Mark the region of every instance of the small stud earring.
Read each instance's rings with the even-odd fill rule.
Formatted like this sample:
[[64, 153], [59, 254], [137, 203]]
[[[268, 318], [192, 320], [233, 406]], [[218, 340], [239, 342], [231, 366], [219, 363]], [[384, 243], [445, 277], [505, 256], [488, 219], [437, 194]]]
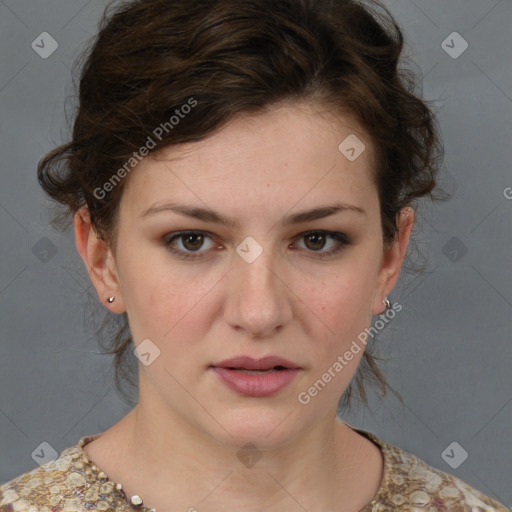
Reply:
[[113, 303], [115, 299], [115, 297], [113, 296], [111, 297], [110, 297], [107, 299], [109, 303]]
[[389, 297], [384, 297], [386, 298], [382, 300], [383, 303], [386, 307], [386, 309], [391, 309], [392, 307], [390, 302], [388, 298]]

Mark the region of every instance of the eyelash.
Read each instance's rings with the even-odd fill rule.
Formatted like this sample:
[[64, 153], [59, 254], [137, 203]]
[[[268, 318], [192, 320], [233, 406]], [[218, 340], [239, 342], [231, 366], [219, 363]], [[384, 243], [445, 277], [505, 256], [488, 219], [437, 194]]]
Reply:
[[[338, 253], [351, 243], [349, 239], [344, 233], [322, 230], [312, 230], [299, 235], [295, 238], [304, 238], [311, 235], [318, 234], [325, 235], [334, 240], [340, 242], [340, 245], [326, 252], [307, 250], [306, 251], [314, 254], [316, 258], [322, 259], [326, 259], [331, 257]], [[175, 249], [172, 244], [175, 240], [188, 235], [204, 235], [208, 238], [213, 241], [208, 232], [202, 231], [181, 231], [183, 232], [172, 233], [165, 236], [162, 240], [163, 245], [173, 254], [182, 259], [196, 259], [201, 258], [204, 251], [198, 251], [190, 253]]]

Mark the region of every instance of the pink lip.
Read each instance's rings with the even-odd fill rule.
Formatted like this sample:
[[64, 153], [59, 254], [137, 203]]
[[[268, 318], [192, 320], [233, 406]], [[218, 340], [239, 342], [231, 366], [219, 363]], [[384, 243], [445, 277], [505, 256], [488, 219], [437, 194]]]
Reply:
[[257, 360], [247, 356], [240, 356], [234, 358], [228, 359], [218, 363], [213, 364], [214, 367], [231, 368], [237, 369], [241, 368], [249, 370], [262, 370], [271, 369], [277, 366], [281, 366], [288, 369], [297, 369], [301, 368], [292, 362], [277, 356], [268, 356]]
[[276, 393], [288, 385], [295, 377], [300, 370], [298, 369], [285, 369], [267, 374], [251, 375], [243, 373], [238, 370], [219, 367], [210, 367], [222, 380], [230, 389], [240, 394], [253, 397], [264, 397], [272, 395]]
[[[275, 356], [270, 356], [259, 359], [254, 359], [246, 356], [242, 356], [223, 361], [210, 367], [222, 380], [229, 388], [238, 393], [246, 396], [257, 397], [263, 397], [273, 395], [288, 385], [295, 377], [301, 368], [288, 360]], [[284, 368], [277, 371], [264, 374], [254, 375], [242, 373], [239, 369], [254, 370], [263, 370], [272, 369], [278, 367]]]

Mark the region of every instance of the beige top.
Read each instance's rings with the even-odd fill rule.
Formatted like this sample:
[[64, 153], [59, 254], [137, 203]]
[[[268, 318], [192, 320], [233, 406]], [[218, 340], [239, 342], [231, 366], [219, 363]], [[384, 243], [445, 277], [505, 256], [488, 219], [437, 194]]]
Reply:
[[[90, 461], [82, 448], [86, 444], [102, 434], [98, 434], [82, 437], [77, 445], [65, 449], [58, 458], [19, 476], [0, 486], [0, 512], [87, 512], [92, 511], [117, 512], [152, 511], [143, 505], [138, 507], [130, 504], [123, 491], [118, 490], [115, 483], [99, 468]], [[372, 500], [361, 512], [407, 511], [444, 512], [509, 512], [508, 508], [470, 486], [456, 477], [429, 466], [419, 458], [379, 439], [369, 432], [353, 429], [375, 443], [383, 453], [384, 467], [383, 478], [378, 492]]]

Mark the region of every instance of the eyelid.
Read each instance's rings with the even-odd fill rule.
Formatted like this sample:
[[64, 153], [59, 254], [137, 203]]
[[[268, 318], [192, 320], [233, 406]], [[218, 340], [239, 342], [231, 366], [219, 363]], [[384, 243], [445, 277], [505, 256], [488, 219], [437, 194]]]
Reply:
[[[185, 230], [169, 233], [162, 238], [162, 242], [164, 246], [168, 248], [172, 248], [172, 243], [177, 240], [187, 235], [204, 235], [204, 238], [210, 240], [214, 243], [218, 244], [215, 240], [215, 236], [211, 233], [207, 231], [201, 230]], [[206, 251], [186, 252], [179, 250], [175, 251], [181, 254], [187, 254], [189, 255], [205, 253]]]
[[[301, 252], [309, 253], [315, 259], [329, 258], [335, 256], [347, 246], [352, 244], [351, 238], [343, 232], [321, 229], [312, 229], [298, 234], [294, 237], [292, 242], [298, 239], [306, 237], [313, 234], [320, 234], [338, 242], [338, 246], [327, 251], [314, 251], [301, 248]], [[215, 243], [215, 235], [208, 231], [202, 230], [193, 230], [191, 229], [169, 233], [162, 238], [162, 243], [165, 248], [182, 259], [199, 259], [211, 251], [207, 250], [201, 250], [188, 252], [173, 248], [172, 243], [176, 240], [187, 235], [202, 235]]]
[[348, 246], [352, 244], [351, 238], [344, 233], [330, 230], [313, 229], [301, 233], [294, 238], [294, 240], [303, 238], [313, 234], [322, 234], [329, 238], [338, 242], [338, 245], [334, 248], [327, 251], [313, 251], [305, 249], [304, 252], [308, 253], [308, 257], [316, 259], [325, 259], [335, 257]]

